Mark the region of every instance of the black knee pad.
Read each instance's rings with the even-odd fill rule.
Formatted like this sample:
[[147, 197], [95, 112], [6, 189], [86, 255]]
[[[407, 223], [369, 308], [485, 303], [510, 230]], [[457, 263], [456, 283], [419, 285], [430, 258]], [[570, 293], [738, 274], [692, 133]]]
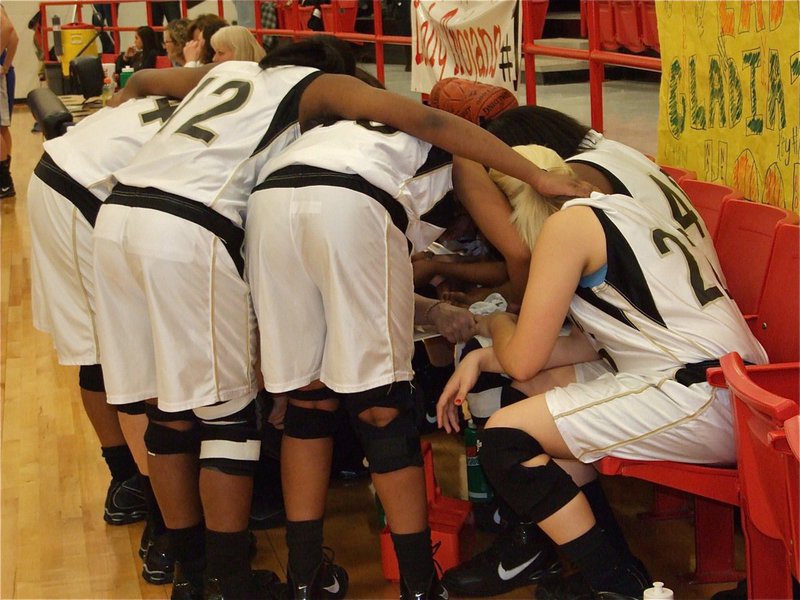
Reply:
[[129, 415], [141, 415], [146, 413], [146, 401], [139, 401], [131, 403], [127, 404], [117, 405], [116, 406], [118, 413], [121, 413]]
[[80, 388], [94, 392], [105, 392], [104, 379], [101, 364], [95, 364], [93, 365], [81, 365], [79, 368], [79, 384]]
[[420, 446], [420, 435], [411, 411], [401, 409], [397, 416], [383, 427], [377, 427], [367, 423], [358, 418], [354, 419], [356, 431], [358, 432], [371, 473], [388, 473], [411, 466], [420, 467], [424, 464]]
[[526, 520], [539, 522], [550, 516], [564, 506], [578, 494], [579, 490], [569, 475], [551, 459], [545, 465], [536, 467], [526, 467], [521, 464], [545, 452], [537, 440], [519, 429], [499, 427], [484, 429], [481, 435], [480, 461], [494, 488], [516, 513]]
[[200, 419], [200, 467], [219, 471], [231, 475], [252, 476], [259, 461], [261, 445], [260, 424], [260, 416], [257, 404], [255, 400], [234, 414], [214, 419]]
[[184, 431], [178, 430], [156, 422], [151, 414], [151, 404], [147, 406], [148, 424], [144, 437], [145, 444], [149, 453], [157, 455], [186, 454], [198, 454], [200, 450], [200, 429], [194, 417], [191, 413], [192, 428]]
[[289, 402], [284, 418], [284, 434], [291, 437], [301, 439], [316, 439], [332, 437], [338, 428], [339, 416], [336, 411], [325, 410], [301, 407]]

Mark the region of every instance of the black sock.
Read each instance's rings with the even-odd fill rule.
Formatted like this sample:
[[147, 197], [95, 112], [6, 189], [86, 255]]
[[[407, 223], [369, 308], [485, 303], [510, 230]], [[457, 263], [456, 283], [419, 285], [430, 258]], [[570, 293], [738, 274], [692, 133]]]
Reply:
[[323, 519], [304, 521], [287, 521], [286, 528], [286, 536], [288, 551], [288, 569], [295, 585], [310, 585], [317, 569], [322, 563]]
[[431, 549], [431, 530], [427, 528], [421, 532], [408, 534], [391, 534], [398, 562], [401, 577], [409, 589], [416, 592], [426, 592], [434, 572], [434, 566]]
[[575, 565], [594, 591], [612, 592], [633, 597], [640, 597], [643, 591], [649, 584], [649, 576], [641, 571], [637, 565], [631, 564], [631, 560], [621, 557], [602, 529], [597, 524], [581, 536], [561, 546], [562, 550]]
[[120, 482], [128, 479], [139, 472], [129, 448], [125, 443], [121, 445], [108, 447], [101, 447], [101, 452], [104, 459], [107, 464], [113, 480]]
[[632, 559], [633, 556], [622, 531], [604, 492], [601, 483], [599, 479], [595, 479], [580, 488], [587, 499], [594, 514], [598, 526], [605, 532], [607, 540], [612, 544], [621, 557], [625, 560]]
[[230, 533], [205, 530], [207, 563], [206, 572], [209, 578], [221, 579], [234, 577], [250, 572], [250, 533], [246, 530]]
[[200, 564], [204, 565], [200, 570], [204, 569], [205, 557], [205, 525], [201, 522], [191, 527], [176, 529], [167, 529], [169, 536], [169, 540], [174, 553], [175, 559], [187, 568], [191, 567], [195, 571]]
[[142, 491], [148, 511], [147, 525], [149, 529], [152, 538], [162, 535], [166, 531], [166, 527], [154, 493], [151, 484], [149, 477], [140, 474], [139, 479]]

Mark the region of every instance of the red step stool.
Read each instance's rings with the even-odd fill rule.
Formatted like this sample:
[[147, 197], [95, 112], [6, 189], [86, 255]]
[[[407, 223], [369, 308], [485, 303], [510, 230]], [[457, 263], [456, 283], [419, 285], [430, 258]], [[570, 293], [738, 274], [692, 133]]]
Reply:
[[[469, 555], [472, 538], [465, 526], [472, 511], [472, 505], [468, 501], [443, 496], [440, 489], [436, 484], [433, 463], [433, 454], [430, 442], [422, 440], [421, 447], [423, 456], [428, 506], [428, 518], [432, 540], [435, 550], [435, 560], [443, 572], [458, 565]], [[389, 528], [387, 525], [380, 534], [382, 566], [384, 577], [390, 581], [399, 581], [400, 577], [398, 565]]]

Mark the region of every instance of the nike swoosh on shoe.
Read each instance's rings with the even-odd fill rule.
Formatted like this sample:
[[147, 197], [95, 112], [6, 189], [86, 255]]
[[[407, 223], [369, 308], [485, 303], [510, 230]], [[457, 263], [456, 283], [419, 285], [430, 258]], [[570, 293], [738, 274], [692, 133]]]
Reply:
[[334, 582], [330, 585], [328, 586], [324, 586], [323, 589], [332, 594], [337, 594], [340, 590], [340, 585], [338, 580], [335, 575], [334, 577], [333, 575]]
[[498, 564], [497, 573], [500, 579], [504, 581], [508, 581], [514, 578], [524, 571], [529, 566], [541, 555], [542, 551], [538, 551], [533, 557], [514, 568], [506, 570], [503, 566], [502, 561]]

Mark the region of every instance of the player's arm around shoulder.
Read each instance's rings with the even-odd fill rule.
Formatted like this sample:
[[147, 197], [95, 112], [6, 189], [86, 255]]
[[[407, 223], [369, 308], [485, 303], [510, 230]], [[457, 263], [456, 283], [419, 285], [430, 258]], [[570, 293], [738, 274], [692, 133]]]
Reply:
[[529, 278], [516, 327], [512, 329], [500, 322], [489, 324], [496, 354], [506, 373], [519, 381], [529, 380], [547, 365], [581, 277], [599, 270], [606, 262], [605, 237], [599, 221], [590, 208], [579, 206], [559, 211], [547, 219], [537, 239], [532, 255]]
[[139, 98], [151, 95], [163, 96], [181, 99], [185, 97], [210, 70], [215, 67], [215, 62], [196, 68], [179, 67], [158, 69], [143, 69], [134, 73], [130, 78], [121, 92], [117, 93], [109, 104], [113, 106], [117, 106], [132, 98]]

